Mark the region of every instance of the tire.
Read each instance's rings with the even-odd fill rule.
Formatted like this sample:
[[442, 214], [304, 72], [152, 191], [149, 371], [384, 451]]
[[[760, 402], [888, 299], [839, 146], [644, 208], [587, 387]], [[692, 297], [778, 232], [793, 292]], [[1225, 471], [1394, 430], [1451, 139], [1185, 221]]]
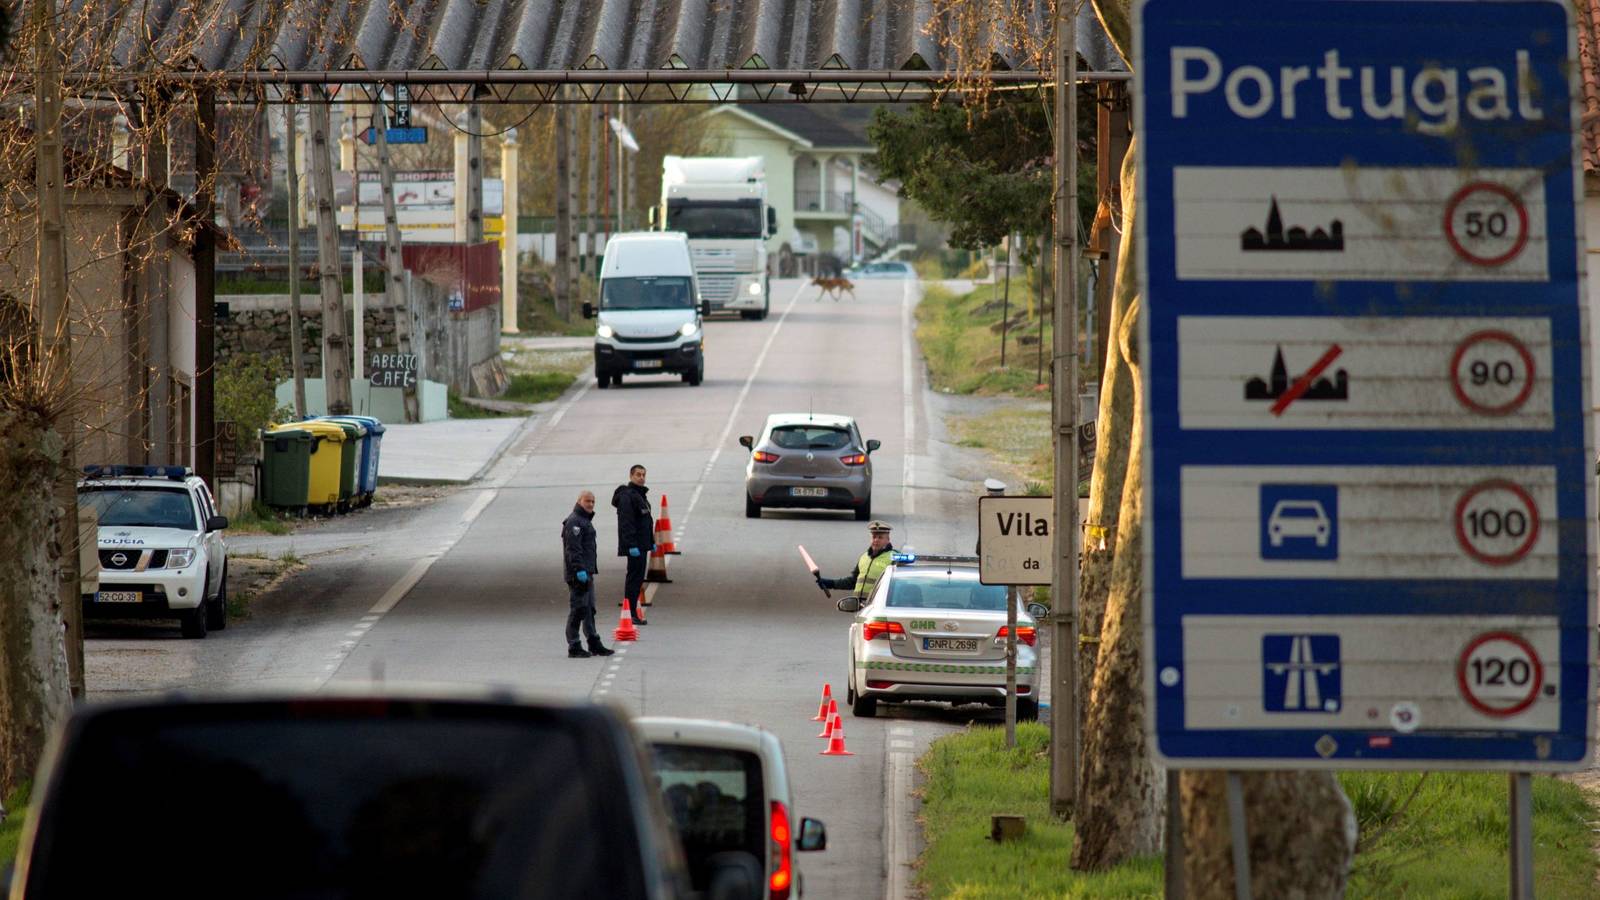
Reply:
[[853, 687], [850, 687], [848, 699], [853, 717], [861, 718], [874, 718], [877, 710], [877, 699], [869, 696], [861, 696], [856, 694]]
[[860, 521], [868, 521], [871, 517], [871, 501], [870, 498], [863, 507], [854, 510], [855, 520]]
[[613, 384], [619, 388], [623, 383], [623, 375], [620, 371], [611, 376]]
[[182, 636], [187, 639], [204, 639], [207, 635], [207, 615], [206, 604], [203, 602], [192, 609], [183, 611], [180, 615], [180, 625]]
[[1037, 721], [1039, 716], [1039, 705], [1037, 701], [1032, 699], [1026, 699], [1019, 697], [1016, 702], [1016, 710], [1017, 720], [1030, 722]]
[[611, 383], [611, 376], [606, 373], [597, 373], [596, 378], [598, 389], [604, 390], [610, 387]]
[[698, 386], [703, 383], [704, 376], [703, 363], [697, 366], [693, 372], [688, 374], [685, 379], [690, 386]]
[[745, 320], [758, 320], [763, 318], [763, 311], [755, 310], [741, 310], [740, 313], [741, 318]]
[[762, 506], [747, 495], [745, 505], [745, 516], [748, 518], [760, 519]]
[[216, 595], [204, 604], [207, 630], [218, 631], [225, 630], [227, 623], [227, 571], [225, 567]]

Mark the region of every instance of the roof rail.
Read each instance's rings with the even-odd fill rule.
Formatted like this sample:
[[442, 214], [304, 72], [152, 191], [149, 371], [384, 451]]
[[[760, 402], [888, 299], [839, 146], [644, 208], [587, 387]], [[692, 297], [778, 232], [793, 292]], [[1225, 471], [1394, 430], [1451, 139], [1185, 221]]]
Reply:
[[112, 465], [89, 465], [82, 468], [87, 478], [165, 478], [176, 481], [182, 481], [194, 473], [191, 468], [183, 466], [164, 466], [116, 464]]

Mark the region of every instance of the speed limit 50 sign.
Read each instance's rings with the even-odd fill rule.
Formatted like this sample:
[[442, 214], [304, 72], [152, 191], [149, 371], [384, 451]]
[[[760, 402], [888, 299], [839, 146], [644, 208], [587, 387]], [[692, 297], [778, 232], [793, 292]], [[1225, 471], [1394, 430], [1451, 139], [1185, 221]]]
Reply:
[[1298, 4], [1290, 17], [1272, 0], [1143, 0], [1135, 6], [1139, 233], [1146, 495], [1143, 526], [1148, 729], [1158, 758], [1176, 768], [1578, 768], [1589, 759], [1595, 707], [1595, 508], [1578, 156], [1579, 70], [1570, 5], [1556, 1], [1449, 0]]

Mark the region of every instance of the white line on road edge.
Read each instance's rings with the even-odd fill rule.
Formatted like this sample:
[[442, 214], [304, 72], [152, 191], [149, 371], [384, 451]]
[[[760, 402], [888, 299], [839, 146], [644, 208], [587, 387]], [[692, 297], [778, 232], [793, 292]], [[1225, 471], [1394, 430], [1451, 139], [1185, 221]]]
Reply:
[[886, 753], [886, 797], [884, 838], [886, 864], [884, 894], [885, 900], [910, 900], [908, 876], [913, 864], [909, 831], [914, 825], [910, 808], [912, 787], [912, 754], [901, 751]]
[[388, 612], [421, 580], [433, 563], [441, 557], [437, 554], [430, 554], [417, 560], [411, 567], [378, 601], [369, 611], [369, 614], [381, 616]]
[[907, 540], [910, 535], [910, 521], [914, 513], [914, 456], [915, 408], [914, 391], [915, 381], [913, 368], [914, 350], [912, 343], [911, 310], [911, 286], [913, 282], [908, 279], [903, 284], [901, 312], [904, 410], [903, 429], [904, 446], [902, 481], [902, 514], [905, 520]]
[[744, 402], [776, 338], [802, 291], [808, 285], [802, 282], [797, 288], [766, 340], [739, 394], [721, 433], [694, 489], [679, 528], [675, 531], [676, 539], [680, 539], [700, 497], [707, 479], [718, 460]]

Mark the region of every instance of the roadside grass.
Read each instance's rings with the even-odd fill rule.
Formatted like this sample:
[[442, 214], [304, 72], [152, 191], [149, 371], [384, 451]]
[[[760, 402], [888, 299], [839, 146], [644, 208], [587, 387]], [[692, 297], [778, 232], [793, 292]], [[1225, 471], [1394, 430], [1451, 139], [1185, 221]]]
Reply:
[[465, 400], [453, 391], [448, 391], [447, 396], [447, 416], [452, 419], [481, 419], [506, 417], [520, 414], [514, 412], [492, 409], [474, 404]]
[[1042, 341], [1045, 351], [1043, 378], [1047, 384], [1050, 376], [1049, 346], [1053, 336], [1049, 321], [1044, 322], [1042, 338], [1037, 307], [1031, 320], [1026, 315], [1028, 296], [1037, 290], [1030, 286], [1031, 278], [1014, 278], [1008, 311], [1015, 326], [1006, 333], [1006, 366], [1000, 366], [1001, 336], [990, 329], [1002, 321], [1003, 285], [981, 285], [972, 292], [959, 296], [938, 285], [926, 285], [917, 310], [916, 334], [929, 367], [932, 388], [945, 393], [1031, 396], [1048, 389], [1039, 387], [1039, 344], [1024, 344], [1021, 340]]
[[260, 503], [254, 503], [251, 508], [240, 515], [230, 519], [228, 531], [234, 534], [260, 534], [283, 535], [293, 532], [293, 525], [286, 516]]
[[4, 807], [7, 813], [4, 822], [0, 822], [0, 871], [13, 862], [17, 853], [31, 792], [31, 781], [24, 781], [5, 798]]
[[[229, 573], [230, 581], [227, 609], [229, 619], [246, 619], [250, 617], [252, 604], [268, 586], [284, 573], [303, 567], [303, 561], [291, 552], [278, 557], [269, 558], [261, 554], [234, 554]], [[248, 577], [234, 581], [235, 567], [248, 569]]]
[[1054, 465], [1049, 407], [1043, 404], [1029, 404], [1024, 406], [1007, 406], [974, 416], [954, 416], [949, 421], [952, 435], [959, 446], [987, 450], [1004, 469], [1010, 493], [1049, 494]]
[[527, 403], [539, 403], [548, 401], [560, 396], [577, 379], [575, 374], [562, 371], [545, 371], [536, 373], [519, 373], [511, 376], [510, 383], [507, 390], [499, 399]]
[[[1037, 723], [1018, 723], [1018, 748], [1005, 750], [1003, 728], [982, 725], [938, 739], [918, 763], [927, 778], [922, 808], [926, 848], [918, 863], [918, 882], [928, 898], [1045, 897], [1155, 897], [1162, 892], [1162, 863], [1158, 857], [1139, 859], [1105, 873], [1076, 873], [1066, 867], [1073, 834], [1071, 824], [1055, 821], [1048, 809], [1048, 727]], [[1357, 815], [1360, 841], [1347, 886], [1351, 898], [1499, 898], [1505, 895], [1508, 872], [1507, 778], [1502, 774], [1464, 773], [1348, 772], [1339, 777]], [[1576, 784], [1537, 775], [1533, 783], [1536, 894], [1544, 898], [1594, 898], [1598, 867], [1589, 824], [1600, 815]], [[996, 844], [987, 839], [990, 814], [1019, 814], [1027, 817], [1027, 833], [1019, 841]]]

